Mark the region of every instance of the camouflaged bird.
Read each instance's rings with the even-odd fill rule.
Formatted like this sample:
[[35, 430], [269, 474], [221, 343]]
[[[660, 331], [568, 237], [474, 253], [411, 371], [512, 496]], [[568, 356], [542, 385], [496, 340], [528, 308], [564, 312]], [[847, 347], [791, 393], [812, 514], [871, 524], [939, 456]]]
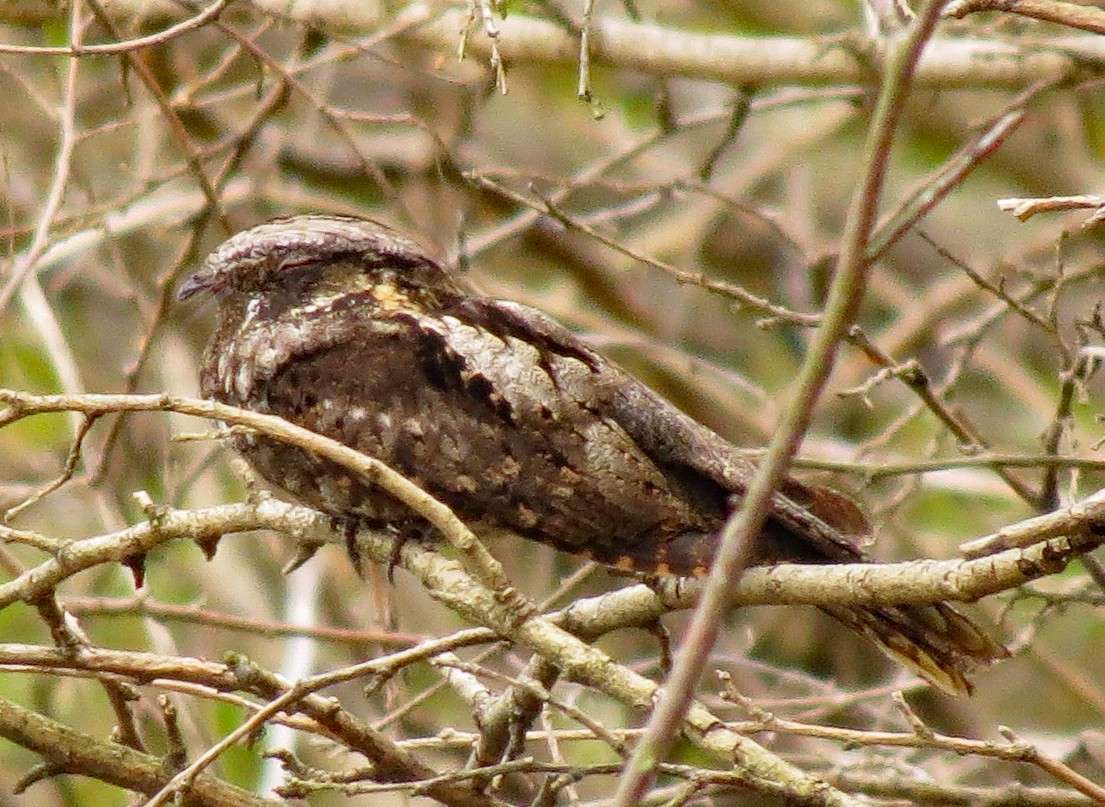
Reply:
[[[178, 290], [182, 299], [204, 291], [218, 300], [218, 325], [203, 360], [201, 394], [226, 403], [276, 415], [380, 459], [444, 502], [472, 527], [504, 530], [624, 569], [658, 574], [703, 575], [716, 552], [720, 529], [755, 470], [733, 445], [684, 414], [537, 309], [476, 294], [416, 243], [373, 221], [324, 214], [277, 219], [237, 234], [221, 245]], [[967, 673], [1006, 651], [949, 604], [823, 608], [944, 691], [969, 693]], [[427, 525], [400, 503], [330, 462], [268, 437], [236, 436], [235, 446], [267, 481], [328, 514], [419, 536]], [[847, 563], [869, 560], [855, 540], [868, 528], [855, 506], [837, 494], [789, 480], [775, 498], [756, 548], [756, 562]]]

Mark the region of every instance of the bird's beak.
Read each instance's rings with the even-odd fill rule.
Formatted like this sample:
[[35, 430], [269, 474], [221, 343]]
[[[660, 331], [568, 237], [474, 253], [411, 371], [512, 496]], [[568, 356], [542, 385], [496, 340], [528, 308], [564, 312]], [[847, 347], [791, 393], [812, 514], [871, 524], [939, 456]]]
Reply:
[[212, 273], [202, 270], [187, 278], [178, 288], [176, 292], [176, 296], [178, 300], [186, 300], [198, 292], [212, 288], [215, 283], [215, 277]]

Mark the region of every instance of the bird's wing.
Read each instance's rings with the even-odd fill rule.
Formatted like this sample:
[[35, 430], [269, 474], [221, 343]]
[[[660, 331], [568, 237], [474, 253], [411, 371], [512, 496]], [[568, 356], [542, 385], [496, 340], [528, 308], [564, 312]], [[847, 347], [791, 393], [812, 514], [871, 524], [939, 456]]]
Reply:
[[[586, 363], [596, 376], [594, 407], [617, 423], [658, 466], [682, 479], [692, 487], [714, 486], [725, 495], [738, 498], [744, 494], [757, 468], [736, 447], [674, 406], [646, 385], [594, 351], [563, 325], [540, 311], [512, 302], [469, 297], [464, 304], [467, 316], [474, 317], [490, 330], [503, 330], [518, 334], [548, 351]], [[850, 498], [826, 488], [806, 485], [789, 478], [774, 498], [760, 552], [762, 560], [824, 561], [851, 562], [867, 559], [857, 541], [870, 533], [870, 525], [860, 509]]]

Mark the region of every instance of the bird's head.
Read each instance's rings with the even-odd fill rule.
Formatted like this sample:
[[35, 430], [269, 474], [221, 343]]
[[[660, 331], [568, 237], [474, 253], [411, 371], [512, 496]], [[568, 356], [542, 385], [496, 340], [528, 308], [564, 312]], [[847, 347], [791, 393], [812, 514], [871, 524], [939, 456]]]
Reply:
[[430, 257], [417, 243], [372, 220], [330, 215], [302, 215], [274, 219], [234, 235], [215, 250], [198, 270], [181, 284], [176, 295], [182, 300], [204, 291], [215, 296], [223, 307], [234, 308], [260, 297], [271, 303], [286, 300], [301, 305], [351, 292], [388, 288], [419, 295], [457, 291], [456, 283], [444, 266]]

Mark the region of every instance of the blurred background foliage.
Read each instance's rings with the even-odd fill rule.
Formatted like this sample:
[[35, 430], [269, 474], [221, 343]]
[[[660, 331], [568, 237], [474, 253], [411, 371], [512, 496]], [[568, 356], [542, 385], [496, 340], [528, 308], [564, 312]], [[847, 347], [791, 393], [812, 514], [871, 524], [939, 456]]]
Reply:
[[[123, 53], [73, 58], [29, 52], [0, 52], [0, 386], [36, 392], [167, 392], [192, 395], [213, 311], [172, 302], [173, 286], [229, 233], [276, 215], [320, 210], [378, 217], [464, 267], [472, 285], [553, 313], [701, 421], [750, 449], [766, 443], [812, 332], [700, 287], [697, 277], [733, 284], [797, 313], [819, 312], [862, 157], [872, 84], [774, 81], [743, 87], [603, 62], [592, 65], [590, 100], [577, 99], [578, 68], [520, 56], [506, 61], [504, 94], [481, 54], [458, 61], [456, 52], [388, 27], [393, 14], [382, 9], [375, 34], [327, 27], [323, 6], [315, 29], [238, 2], [198, 29]], [[954, 557], [957, 544], [1101, 488], [1102, 390], [1093, 355], [1101, 346], [1102, 228], [1081, 228], [1086, 212], [1051, 213], [1020, 221], [996, 206], [996, 199], [1091, 193], [1102, 186], [1105, 100], [1092, 69], [1074, 81], [1024, 98], [1021, 125], [876, 265], [858, 321], [867, 339], [895, 363], [918, 362], [945, 409], [969, 425], [975, 443], [953, 434], [907, 383], [888, 377], [854, 344], [844, 347], [801, 453], [805, 476], [856, 496], [878, 526], [871, 550], [881, 558]], [[902, 728], [888, 695], [900, 687], [934, 727], [993, 740], [1000, 724], [1100, 777], [1105, 678], [1100, 661], [1102, 592], [1077, 563], [1067, 573], [979, 606], [1016, 657], [979, 677], [975, 698], [954, 701], [929, 692], [812, 609], [749, 609], [731, 616], [712, 665], [730, 672], [743, 694], [782, 716], [861, 728]], [[464, 624], [400, 572], [392, 586], [373, 568], [360, 580], [340, 551], [326, 550], [289, 578], [279, 572], [295, 551], [282, 535], [252, 534], [225, 539], [209, 563], [193, 544], [173, 543], [148, 558], [145, 600], [136, 602], [129, 570], [109, 565], [70, 579], [59, 595], [97, 645], [217, 659], [232, 650], [279, 670], [299, 651], [281, 627], [302, 598], [314, 614], [314, 670], [335, 668]], [[244, 486], [217, 442], [172, 440], [210, 426], [176, 415], [144, 414], [98, 421], [84, 441], [74, 480], [10, 519], [11, 525], [67, 539], [98, 535], [142, 519], [134, 490], [180, 508], [241, 500]], [[758, 3], [644, 1], [631, 8], [603, 4], [595, 13], [730, 37], [783, 34], [837, 50], [862, 31], [860, 9], [851, 2]], [[1012, 88], [925, 89], [912, 93], [881, 208], [887, 211], [1014, 102]], [[837, 744], [780, 736], [771, 747], [809, 768], [984, 784], [1056, 784], [1031, 768], [926, 750], [842, 748]], [[331, 693], [400, 740], [473, 729], [468, 708], [423, 664], [365, 700], [354, 683]], [[92, 10], [14, 4], [0, 12], [0, 44], [33, 47], [110, 42], [165, 30], [166, 17], [133, 17], [113, 3], [110, 27]], [[15, 506], [61, 473], [79, 421], [53, 414], [0, 429], [0, 509]], [[14, 669], [0, 674], [0, 695], [99, 737], [108, 736], [113, 713], [91, 681]], [[557, 592], [582, 562], [541, 547], [499, 541], [491, 547], [526, 593], [559, 603], [626, 582], [600, 569]], [[82, 778], [49, 778], [16, 800], [11, 790], [37, 759], [22, 748], [0, 743], [0, 804], [129, 804], [128, 794]], [[939, 36], [1039, 43], [1066, 32], [1043, 23], [983, 15], [941, 25]], [[230, 704], [178, 696], [188, 746], [196, 754], [237, 725], [244, 713]], [[600, 646], [648, 675], [660, 676], [655, 638], [624, 631], [602, 639]], [[17, 604], [0, 612], [0, 641], [51, 644], [37, 611]], [[222, 756], [217, 773], [251, 791], [264, 788], [259, 747]], [[563, 683], [556, 692], [614, 728], [639, 719], [594, 693]], [[136, 706], [152, 750], [165, 747], [154, 685]], [[1007, 474], [1036, 495], [1053, 483], [1057, 493], [1028, 501], [978, 455], [1022, 458]], [[511, 14], [578, 20], [578, 6], [544, 2], [511, 6]], [[356, 764], [318, 742], [297, 748], [314, 765], [336, 768]], [[9, 545], [2, 554], [10, 576], [43, 560], [40, 552]], [[611, 761], [600, 745], [579, 742], [562, 749], [570, 761]], [[526, 659], [520, 649], [500, 649], [484, 664], [512, 674]], [[445, 742], [427, 755], [442, 767], [463, 763], [467, 748]], [[400, 803], [402, 797], [328, 795], [310, 803]], [[585, 800], [609, 796], [612, 779], [596, 777], [579, 787]], [[684, 273], [680, 278], [602, 242], [595, 234]], [[712, 697], [712, 677], [703, 692], [722, 716], [741, 720], [743, 712]], [[986, 290], [937, 247], [989, 281]], [[676, 613], [666, 624], [677, 642], [685, 617]], [[1048, 455], [1071, 459], [1050, 478]], [[994, 289], [1039, 315], [1024, 317]], [[934, 460], [922, 474], [903, 467]]]

